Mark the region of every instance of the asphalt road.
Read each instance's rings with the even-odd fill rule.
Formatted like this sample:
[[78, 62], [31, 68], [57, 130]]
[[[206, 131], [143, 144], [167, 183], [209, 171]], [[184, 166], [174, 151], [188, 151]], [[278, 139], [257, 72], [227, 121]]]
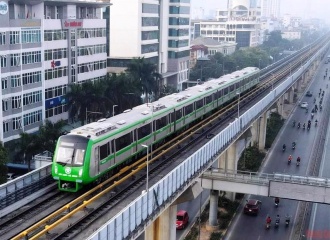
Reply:
[[[309, 239], [317, 240], [324, 239], [330, 239], [330, 222], [328, 221], [330, 214], [330, 209], [329, 205], [323, 204], [318, 204], [314, 203], [313, 206], [310, 220], [309, 227], [304, 235]], [[328, 160], [330, 155], [330, 130], [329, 132], [330, 127], [328, 125], [328, 130], [321, 163], [319, 177], [330, 178], [330, 161]]]
[[[307, 122], [310, 118], [311, 114], [297, 106], [289, 117], [274, 143], [272, 147], [269, 151], [261, 172], [268, 173], [287, 173], [297, 175], [306, 176], [308, 167], [311, 163], [309, 160], [316, 143], [316, 137], [319, 131], [325, 131], [319, 127], [315, 127], [313, 122], [310, 131], [294, 128], [292, 126], [292, 121], [301, 122]], [[297, 221], [297, 207], [299, 202], [294, 200], [281, 199], [278, 209], [275, 206], [273, 198], [256, 196], [246, 196], [246, 198], [252, 198], [262, 200], [262, 207], [258, 216], [250, 216], [242, 214], [242, 206], [233, 223], [228, 231], [225, 239], [235, 240], [248, 239], [277, 239], [281, 240], [288, 239], [293, 239], [293, 226]], [[304, 96], [299, 100], [302, 102], [308, 102], [310, 110], [313, 105], [314, 95], [319, 102], [318, 93], [320, 88], [326, 89], [325, 99], [330, 98], [326, 88], [326, 84], [330, 84], [330, 80], [323, 80], [324, 73], [327, 65], [323, 65], [316, 74], [313, 82], [305, 91], [309, 90], [313, 93], [313, 97], [308, 97]], [[323, 211], [325, 206], [319, 206], [315, 225], [318, 225], [320, 220], [324, 224], [323, 228], [330, 229], [328, 220], [330, 211], [326, 216]], [[272, 227], [268, 230], [265, 229], [265, 221], [268, 214], [272, 219]], [[279, 228], [274, 229], [275, 216], [279, 213], [281, 220]], [[291, 216], [291, 221], [289, 226], [285, 227], [284, 217], [287, 213]], [[323, 121], [322, 116], [322, 112], [319, 111], [313, 118]], [[293, 141], [297, 141], [297, 147], [293, 151], [290, 147]], [[298, 156], [302, 157], [300, 166], [296, 166], [296, 160]], [[288, 157], [291, 154], [293, 158], [292, 164], [288, 165]], [[282, 151], [282, 146], [284, 143], [288, 146], [285, 152]], [[322, 220], [322, 213], [327, 221]], [[326, 171], [329, 171], [330, 165]]]

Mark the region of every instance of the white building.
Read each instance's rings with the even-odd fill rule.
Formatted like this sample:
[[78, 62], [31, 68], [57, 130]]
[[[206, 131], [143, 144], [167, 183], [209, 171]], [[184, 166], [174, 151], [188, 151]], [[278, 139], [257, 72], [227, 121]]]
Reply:
[[283, 30], [281, 33], [283, 39], [291, 40], [300, 39], [301, 37], [301, 31], [297, 30]]
[[178, 89], [182, 89], [182, 83], [188, 80], [189, 59], [190, 51], [190, 0], [183, 0], [179, 1], [167, 0], [162, 1], [156, 0], [111, 0], [112, 5], [110, 9], [110, 58], [108, 71], [113, 72], [120, 72], [124, 70], [129, 62], [134, 58], [143, 57], [153, 63], [158, 65], [159, 72], [163, 77], [164, 85], [170, 85]]
[[2, 0], [0, 6], [0, 75], [2, 90], [0, 96], [2, 104], [0, 118], [3, 126], [0, 131], [0, 140], [4, 142], [18, 138], [21, 132], [31, 133], [36, 131], [45, 119], [55, 121], [68, 118], [65, 95], [67, 91], [68, 84], [101, 79], [106, 75], [106, 21], [101, 18], [102, 7], [109, 5], [109, 1], [75, 0], [67, 1], [35, 0]]
[[[221, 42], [217, 41], [211, 38], [210, 38], [199, 37], [191, 41], [191, 45], [194, 46], [198, 46], [202, 45], [206, 47], [208, 52], [208, 55], [213, 55], [218, 52], [226, 56], [227, 55], [229, 55], [235, 52], [237, 43]], [[201, 56], [199, 57], [203, 57], [205, 56]]]

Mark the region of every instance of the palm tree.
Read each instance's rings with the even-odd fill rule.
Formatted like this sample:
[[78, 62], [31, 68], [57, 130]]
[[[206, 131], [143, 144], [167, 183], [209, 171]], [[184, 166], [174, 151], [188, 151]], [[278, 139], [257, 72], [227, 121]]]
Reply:
[[48, 150], [46, 151], [54, 152], [55, 146], [58, 139], [62, 134], [62, 129], [65, 125], [66, 124], [64, 120], [61, 120], [55, 123], [50, 122], [52, 121], [46, 120], [43, 125], [39, 127], [38, 137], [39, 143], [39, 147], [40, 151]]
[[0, 143], [0, 185], [6, 182], [7, 180], [7, 173], [8, 169], [6, 163], [7, 165], [8, 159], [8, 154], [7, 150], [6, 150], [1, 142]]
[[143, 58], [136, 58], [131, 61], [128, 65], [128, 67], [126, 71], [133, 79], [139, 81], [141, 85], [141, 90], [145, 95], [145, 102], [148, 102], [148, 95], [151, 94], [158, 96], [159, 92], [159, 83], [161, 79], [161, 75], [157, 72], [157, 66], [151, 63], [146, 61], [143, 56]]
[[120, 112], [138, 105], [141, 104], [141, 95], [140, 86], [138, 82], [124, 73], [120, 73], [122, 74], [116, 75], [117, 74], [108, 75], [104, 82], [104, 86], [106, 86], [105, 95], [109, 100], [110, 103], [114, 105], [118, 105], [118, 110]]

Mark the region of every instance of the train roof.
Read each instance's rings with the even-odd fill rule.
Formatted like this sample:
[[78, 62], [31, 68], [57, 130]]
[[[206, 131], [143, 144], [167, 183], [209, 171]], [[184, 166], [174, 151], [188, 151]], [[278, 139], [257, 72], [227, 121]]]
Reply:
[[162, 113], [166, 109], [170, 109], [183, 104], [187, 101], [219, 88], [221, 84], [221, 88], [229, 85], [233, 82], [244, 77], [255, 73], [259, 71], [259, 69], [254, 67], [248, 67], [216, 79], [212, 79], [201, 85], [190, 87], [180, 92], [165, 96], [151, 103], [146, 103], [127, 110], [113, 117], [101, 119], [96, 122], [93, 122], [77, 128], [70, 131], [69, 135], [78, 135], [88, 137], [93, 140], [103, 137], [107, 133], [113, 132], [116, 130], [122, 130], [135, 123], [149, 119]]

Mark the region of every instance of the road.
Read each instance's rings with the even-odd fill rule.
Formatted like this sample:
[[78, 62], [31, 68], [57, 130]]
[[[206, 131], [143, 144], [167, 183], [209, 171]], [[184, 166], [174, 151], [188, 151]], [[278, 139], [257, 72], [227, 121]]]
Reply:
[[[306, 238], [311, 240], [322, 239], [330, 239], [330, 222], [324, 220], [329, 218], [330, 214], [330, 209], [329, 205], [321, 204], [317, 204], [313, 204], [313, 206], [309, 226], [305, 234]], [[330, 178], [330, 162], [328, 161], [330, 154], [330, 131], [328, 130], [327, 133], [322, 160], [320, 168], [319, 177]], [[330, 123], [328, 127], [330, 130]]]
[[[294, 128], [292, 126], [292, 121], [295, 120], [302, 123], [307, 122], [311, 115], [304, 110], [297, 106], [292, 112], [269, 151], [261, 171], [265, 173], [273, 173], [275, 172], [306, 176], [309, 167], [311, 155], [316, 143], [316, 137], [319, 132], [324, 130], [319, 127], [315, 127], [313, 123], [310, 131]], [[293, 226], [297, 221], [297, 209], [299, 202], [293, 200], [281, 199], [278, 209], [275, 207], [273, 198], [256, 196], [246, 196], [246, 198], [255, 198], [262, 201], [262, 207], [258, 216], [250, 216], [242, 214], [242, 206], [232, 224], [228, 230], [225, 239], [235, 240], [246, 239], [277, 239], [281, 240], [286, 239], [293, 239]], [[312, 83], [305, 89], [304, 94], [308, 89], [313, 93], [313, 97], [307, 97], [303, 94], [300, 100], [302, 102], [308, 102], [310, 110], [313, 105], [314, 95], [319, 102], [318, 93], [320, 88], [326, 89], [326, 84], [330, 84], [330, 80], [323, 80], [325, 69], [327, 65], [322, 65], [316, 74]], [[265, 221], [268, 214], [273, 220], [271, 229], [265, 230]], [[291, 222], [288, 228], [284, 226], [284, 217], [288, 213], [291, 217]], [[274, 228], [275, 217], [279, 213], [281, 220], [278, 230]], [[317, 118], [319, 122], [325, 120], [321, 111], [315, 114], [314, 120]], [[296, 166], [296, 160], [298, 156], [302, 157], [300, 166]], [[297, 141], [297, 146], [295, 150], [290, 148], [293, 141]], [[293, 158], [292, 164], [288, 165], [287, 161], [290, 154]], [[288, 146], [285, 152], [282, 151], [282, 146], [284, 143]], [[329, 93], [326, 92], [324, 99], [329, 99]], [[318, 207], [319, 211], [322, 211], [321, 207]], [[329, 215], [324, 219], [328, 219]], [[326, 229], [330, 229], [328, 225]]]

